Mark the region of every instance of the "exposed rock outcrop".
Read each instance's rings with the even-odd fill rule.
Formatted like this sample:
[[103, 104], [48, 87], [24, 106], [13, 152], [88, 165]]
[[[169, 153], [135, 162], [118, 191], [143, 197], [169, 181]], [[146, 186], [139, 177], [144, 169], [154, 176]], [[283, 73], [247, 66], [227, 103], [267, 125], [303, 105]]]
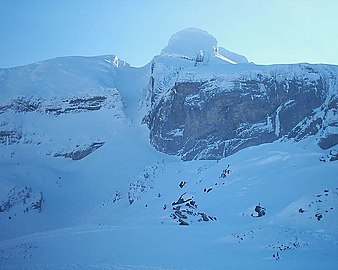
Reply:
[[70, 158], [74, 160], [80, 160], [93, 152], [103, 145], [109, 138], [115, 126], [123, 122], [125, 118], [125, 102], [117, 87], [117, 78], [120, 73], [130, 69], [129, 65], [115, 56], [100, 56], [96, 57], [65, 57], [47, 60], [25, 66], [6, 69], [0, 69], [0, 87], [1, 91], [0, 108], [0, 144], [7, 146], [18, 144], [30, 144], [38, 147], [40, 152], [52, 156]]
[[62, 98], [54, 97], [50, 99], [46, 99], [41, 97], [24, 96], [18, 97], [12, 100], [7, 104], [0, 106], [0, 115], [7, 112], [14, 113], [21, 113], [36, 112], [42, 114], [47, 114], [58, 115], [70, 113], [76, 113], [100, 110], [103, 108], [112, 109], [118, 106], [122, 103], [122, 99], [117, 90], [112, 88], [111, 91], [107, 92], [107, 95], [95, 95], [75, 96], [67, 98]]
[[150, 130], [150, 139], [155, 148], [166, 153], [181, 156], [183, 160], [202, 159], [218, 159], [228, 156], [245, 147], [271, 142], [281, 138], [300, 140], [310, 135], [320, 134], [319, 146], [327, 149], [337, 144], [337, 121], [338, 117], [336, 75], [338, 70], [336, 66], [300, 64], [294, 65], [263, 66], [247, 65], [232, 67], [231, 69], [219, 70], [213, 73], [204, 73], [206, 68], [202, 67], [194, 70], [189, 67], [177, 70], [175, 83], [167, 79], [164, 85], [163, 76], [173, 76], [173, 72], [163, 71], [163, 62], [158, 66], [162, 71], [154, 70], [153, 81], [150, 92], [150, 108], [149, 113], [144, 119]]
[[54, 157], [59, 157], [70, 158], [73, 160], [80, 160], [87, 156], [98, 149], [104, 145], [104, 142], [98, 142], [87, 145], [86, 145], [79, 147], [76, 149], [70, 152], [59, 152], [54, 154]]
[[[188, 225], [196, 221], [201, 222], [216, 221], [217, 219], [216, 217], [205, 214], [207, 213], [197, 211], [198, 206], [196, 202], [193, 198], [193, 197], [185, 199], [184, 197], [187, 193], [183, 193], [177, 200], [172, 203], [172, 211], [173, 211], [170, 215], [171, 218], [177, 221], [179, 225]], [[163, 209], [166, 210], [166, 207]]]
[[[21, 189], [16, 187], [15, 187], [10, 190], [5, 201], [2, 201], [2, 203], [0, 206], [0, 213], [8, 212], [12, 211], [12, 208], [16, 208], [19, 207], [24, 208], [24, 213], [27, 213], [32, 210], [36, 210], [39, 213], [41, 213], [44, 201], [44, 198], [42, 192], [33, 192], [32, 188], [27, 186]], [[12, 218], [11, 216], [8, 217]]]

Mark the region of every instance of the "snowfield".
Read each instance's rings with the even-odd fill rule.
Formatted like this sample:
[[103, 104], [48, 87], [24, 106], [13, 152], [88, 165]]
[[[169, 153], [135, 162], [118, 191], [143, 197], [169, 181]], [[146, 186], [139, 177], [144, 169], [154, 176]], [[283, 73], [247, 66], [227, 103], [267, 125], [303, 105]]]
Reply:
[[[31, 209], [28, 214], [22, 210], [27, 206], [22, 202], [12, 207], [10, 211], [1, 213], [1, 227], [0, 258], [1, 269], [228, 269], [336, 269], [338, 245], [337, 237], [338, 225], [337, 207], [338, 203], [337, 162], [320, 161], [321, 157], [330, 154], [313, 147], [312, 138], [299, 143], [279, 142], [248, 148], [220, 161], [200, 161], [184, 162], [174, 157], [168, 157], [153, 150], [137, 131], [127, 127], [122, 140], [112, 140], [83, 160], [58, 159], [41, 155], [33, 146], [14, 146], [1, 152], [1, 197], [6, 199], [6, 193], [14, 185], [18, 188], [28, 185], [35, 191], [42, 192], [44, 199], [40, 213]], [[186, 216], [187, 227], [179, 224], [173, 205], [183, 193], [184, 200], [192, 198], [196, 203], [196, 209], [181, 205], [181, 214]], [[266, 208], [265, 216], [257, 218], [254, 210], [257, 203]], [[205, 222], [199, 213], [205, 213], [209, 220]], [[15, 152], [14, 156], [10, 157], [11, 152]], [[184, 187], [179, 186], [184, 181]]]

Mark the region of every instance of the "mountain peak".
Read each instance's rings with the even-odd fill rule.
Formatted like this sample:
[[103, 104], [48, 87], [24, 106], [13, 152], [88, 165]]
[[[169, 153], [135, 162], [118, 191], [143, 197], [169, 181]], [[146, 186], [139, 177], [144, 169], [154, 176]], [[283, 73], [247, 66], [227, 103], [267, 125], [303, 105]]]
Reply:
[[232, 64], [243, 63], [248, 63], [247, 59], [243, 56], [236, 54], [218, 46], [218, 42], [216, 38], [208, 32], [201, 29], [195, 27], [191, 27], [180, 31], [171, 36], [169, 40], [168, 45], [162, 50], [161, 55], [165, 56], [169, 56], [183, 58], [193, 60], [195, 60], [201, 57], [203, 62], [209, 62], [212, 58], [224, 61]]
[[187, 28], [176, 33], [170, 38], [167, 46], [162, 50], [162, 54], [180, 55], [195, 58], [200, 51], [204, 51], [206, 53], [213, 53], [218, 47], [218, 42], [215, 37], [214, 38], [211, 34], [198, 28]]

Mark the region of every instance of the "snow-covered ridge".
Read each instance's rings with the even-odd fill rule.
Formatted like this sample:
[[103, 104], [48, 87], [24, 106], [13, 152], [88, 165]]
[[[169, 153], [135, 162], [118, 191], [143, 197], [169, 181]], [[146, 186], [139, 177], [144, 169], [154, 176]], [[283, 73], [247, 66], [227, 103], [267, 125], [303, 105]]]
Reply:
[[118, 73], [130, 69], [129, 65], [115, 56], [99, 56], [97, 57], [69, 57], [57, 58], [21, 67], [0, 70], [0, 87], [1, 91], [0, 112], [0, 144], [7, 146], [20, 144], [33, 145], [41, 149], [41, 154], [56, 157], [69, 157], [75, 160], [82, 158], [96, 150], [106, 142], [113, 133], [114, 126], [129, 125], [124, 112], [126, 104], [116, 85]]
[[13, 97], [22, 96], [32, 96], [42, 98], [64, 97], [73, 96], [81, 96], [93, 93], [98, 95], [107, 89], [115, 88], [115, 80], [117, 71], [125, 68], [129, 68], [129, 65], [112, 54], [111, 56], [83, 57], [61, 57], [40, 62], [24, 66], [7, 69], [0, 69], [0, 75], [1, 103], [8, 103]]

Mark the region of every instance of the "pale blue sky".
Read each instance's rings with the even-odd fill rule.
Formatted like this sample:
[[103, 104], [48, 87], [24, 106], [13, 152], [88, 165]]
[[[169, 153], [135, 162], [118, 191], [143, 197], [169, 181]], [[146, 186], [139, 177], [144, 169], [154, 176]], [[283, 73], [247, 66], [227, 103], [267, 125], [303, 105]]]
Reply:
[[124, 0], [44, 0], [0, 0], [0, 67], [8, 67], [30, 63], [59, 56], [80, 55], [89, 56], [94, 55], [113, 54], [135, 66], [141, 66], [146, 64], [165, 47], [171, 35], [180, 30], [190, 27], [199, 27], [215, 36], [220, 46], [246, 56], [249, 60], [258, 64], [309, 62], [338, 64], [338, 1], [334, 0], [208, 0], [172, 0], [168, 1]]

